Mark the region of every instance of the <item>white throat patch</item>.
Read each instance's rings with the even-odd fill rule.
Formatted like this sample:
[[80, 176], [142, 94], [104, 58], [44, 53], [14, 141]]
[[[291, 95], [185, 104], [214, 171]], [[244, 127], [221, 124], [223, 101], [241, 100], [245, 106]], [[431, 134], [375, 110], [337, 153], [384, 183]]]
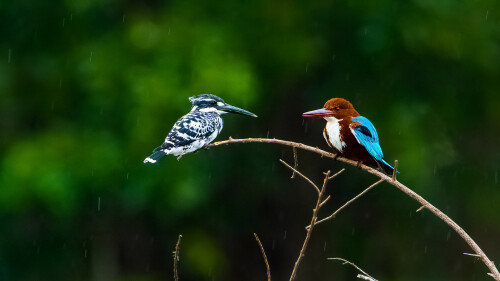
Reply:
[[[329, 141], [333, 147], [337, 150], [342, 153], [343, 149], [346, 145], [346, 144], [342, 139], [340, 133], [341, 128], [339, 122], [343, 120], [341, 119], [337, 119], [334, 117], [327, 117], [323, 118], [327, 121], [326, 128], [326, 132], [328, 136]], [[326, 140], [326, 136], [324, 136], [325, 138]]]

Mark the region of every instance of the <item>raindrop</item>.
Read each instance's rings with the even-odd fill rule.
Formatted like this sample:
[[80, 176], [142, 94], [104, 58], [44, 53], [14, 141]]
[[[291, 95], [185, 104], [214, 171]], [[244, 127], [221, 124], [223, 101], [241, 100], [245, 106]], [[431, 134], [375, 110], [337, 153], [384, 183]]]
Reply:
[[101, 205], [101, 199], [99, 195], [98, 200], [98, 206], [97, 210], [100, 211]]
[[84, 252], [84, 257], [87, 258], [87, 249], [85, 249]]
[[355, 228], [352, 228], [351, 235], [354, 236], [355, 232]]
[[123, 14], [122, 18], [122, 22], [125, 22], [125, 14]]
[[62, 23], [62, 27], [65, 27], [65, 22], [67, 20], [63, 17]]
[[90, 53], [89, 62], [92, 62], [93, 52], [91, 51]]
[[487, 10], [486, 13], [485, 17], [485, 21], [489, 20], [488, 19], [489, 14], [489, 10]]
[[129, 173], [126, 174], [126, 178], [128, 181], [129, 177]]
[[428, 247], [426, 245], [424, 248], [424, 253], [427, 254], [427, 251]]
[[334, 55], [336, 54], [332, 55], [332, 61], [335, 61], [336, 55]]
[[287, 233], [285, 229], [284, 234], [284, 240], [286, 240]]
[[325, 241], [324, 246], [324, 252], [326, 252], [327, 241], [326, 243]]
[[171, 31], [170, 27], [169, 26], [167, 35], [170, 35]]
[[306, 72], [307, 73], [308, 72], [309, 64], [308, 62], [306, 65], [305, 73]]
[[449, 230], [447, 234], [446, 240], [449, 240], [451, 236], [451, 230]]

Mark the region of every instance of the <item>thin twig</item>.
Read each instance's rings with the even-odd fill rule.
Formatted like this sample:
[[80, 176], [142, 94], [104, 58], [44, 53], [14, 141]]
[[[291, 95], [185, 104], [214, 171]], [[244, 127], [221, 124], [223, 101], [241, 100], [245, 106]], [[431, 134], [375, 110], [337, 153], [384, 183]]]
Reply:
[[[334, 212], [330, 215], [316, 222], [316, 224], [329, 220], [335, 217], [339, 212], [350, 204], [357, 199], [363, 195], [371, 189], [377, 185], [384, 181], [384, 179], [380, 179], [380, 180], [371, 185], [356, 196], [350, 200], [348, 201]], [[307, 229], [311, 226], [307, 226], [306, 229]]]
[[318, 197], [314, 210], [313, 208], [313, 213], [310, 224], [311, 226], [308, 230], [305, 239], [298, 257], [296, 261], [289, 280], [291, 281], [295, 278], [297, 271], [302, 259], [305, 255], [305, 251], [306, 251], [309, 240], [316, 221], [318, 212], [322, 205], [322, 202], [325, 203], [327, 199], [323, 201], [323, 197], [328, 181], [343, 172], [346, 169], [343, 169], [332, 176], [330, 176], [330, 171], [326, 172], [321, 189], [320, 189], [308, 178], [282, 160], [280, 159], [281, 162], [289, 168], [291, 169], [301, 176], [312, 185], [313, 185], [318, 192]]
[[[480, 258], [482, 262], [486, 265], [491, 272], [491, 276], [497, 281], [500, 281], [500, 274], [493, 261], [491, 261], [477, 244], [463, 229], [444, 213], [409, 188], [398, 181], [375, 169], [362, 164], [358, 167], [386, 181], [400, 190], [413, 199], [418, 202], [442, 220], [458, 233]], [[210, 144], [209, 147], [238, 143], [271, 143], [294, 147], [316, 153], [324, 157], [328, 157], [338, 161], [346, 163], [355, 167], [359, 166], [357, 162], [320, 149], [316, 148], [300, 143], [293, 142], [275, 139], [257, 138], [248, 138], [246, 139], [231, 139]]]
[[320, 190], [317, 185], [308, 178], [305, 176], [300, 172], [294, 168], [289, 165], [289, 164], [285, 162], [281, 159], [280, 158], [280, 162], [287, 166], [289, 168], [297, 174], [299, 175], [311, 184], [316, 190], [319, 195], [320, 191]]
[[[296, 147], [293, 147], [292, 150], [293, 150], [294, 160], [294, 169], [296, 170], [298, 167], [298, 158], [297, 151]], [[293, 179], [295, 176], [295, 171], [293, 171], [291, 178]]]
[[395, 160], [394, 167], [393, 171], [392, 180], [396, 180], [397, 179], [398, 167], [398, 160]]
[[183, 235], [179, 235], [178, 240], [176, 244], [176, 245], [173, 258], [174, 258], [174, 280], [177, 281], [179, 280], [178, 273], [177, 262], [178, 264], [179, 258], [180, 244], [182, 236]]
[[346, 264], [350, 264], [363, 274], [358, 274], [357, 277], [361, 279], [373, 281], [377, 281], [378, 280], [371, 276], [356, 265], [353, 263], [341, 258], [328, 258], [328, 260], [338, 260], [342, 261], [344, 265]]
[[328, 194], [327, 198], [326, 198], [321, 202], [319, 206], [322, 207], [326, 202], [327, 204], [327, 201], [332, 197], [329, 195]]
[[270, 281], [271, 281], [270, 268], [269, 264], [268, 263], [267, 257], [262, 244], [257, 234], [255, 233], [254, 232], [254, 236], [260, 247], [263, 257], [263, 258], [265, 262], [267, 275], [267, 280]]

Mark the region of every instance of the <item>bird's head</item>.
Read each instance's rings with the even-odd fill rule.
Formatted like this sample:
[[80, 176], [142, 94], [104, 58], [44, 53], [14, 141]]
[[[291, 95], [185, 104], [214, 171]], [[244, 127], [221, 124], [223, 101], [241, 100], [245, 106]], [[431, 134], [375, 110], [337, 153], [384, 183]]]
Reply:
[[335, 98], [328, 100], [325, 104], [323, 108], [303, 113], [302, 116], [305, 117], [319, 118], [323, 118], [327, 119], [329, 117], [333, 117], [338, 120], [342, 119], [346, 117], [356, 117], [361, 115], [354, 109], [352, 104], [348, 101], [344, 99], [340, 98]]
[[234, 113], [251, 116], [253, 117], [257, 117], [257, 115], [247, 111], [234, 106], [228, 104], [222, 99], [214, 95], [210, 94], [202, 94], [195, 96], [189, 98], [189, 99], [193, 106], [191, 110], [192, 111], [208, 112], [212, 112], [216, 113], [220, 115], [226, 113]]

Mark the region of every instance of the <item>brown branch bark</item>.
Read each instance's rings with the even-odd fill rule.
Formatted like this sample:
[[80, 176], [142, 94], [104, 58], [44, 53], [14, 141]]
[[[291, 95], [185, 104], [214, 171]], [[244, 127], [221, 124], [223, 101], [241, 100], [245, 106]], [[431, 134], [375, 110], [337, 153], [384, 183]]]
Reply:
[[312, 233], [313, 228], [314, 228], [319, 210], [328, 199], [329, 195], [327, 199], [323, 200], [323, 197], [328, 181], [332, 179], [344, 171], [345, 169], [341, 170], [332, 176], [330, 176], [330, 171], [326, 172], [324, 180], [321, 189], [318, 189], [317, 185], [297, 170], [282, 160], [279, 161], [292, 170], [293, 172], [298, 174], [311, 184], [318, 192], [318, 198], [311, 218], [310, 227], [307, 231], [306, 237], [304, 241], [298, 257], [293, 268], [292, 273], [289, 280], [291, 281], [294, 280], [299, 266], [303, 257], [305, 256], [305, 252]]
[[[376, 176], [394, 186], [419, 203], [447, 224], [461, 236], [465, 241], [479, 257], [479, 258], [487, 267], [490, 271], [489, 275], [493, 277], [496, 281], [500, 281], [500, 274], [493, 261], [491, 261], [477, 244], [461, 227], [445, 214], [422, 197], [409, 188], [398, 181], [368, 166], [362, 164], [358, 166], [367, 172]], [[357, 167], [358, 163], [357, 162], [340, 156], [336, 157], [336, 154], [330, 153], [323, 150], [300, 143], [276, 139], [261, 138], [231, 139], [217, 142], [209, 145], [211, 147], [237, 143], [271, 143], [284, 145], [309, 151], [316, 153], [324, 157], [328, 157], [351, 165]]]
[[178, 240], [176, 244], [175, 250], [174, 253], [174, 281], [178, 281], [179, 279], [178, 275], [178, 271], [177, 264], [179, 260], [180, 243], [181, 241], [182, 235], [179, 235]]
[[344, 265], [347, 264], [349, 264], [356, 268], [359, 271], [363, 273], [364, 274], [358, 274], [357, 277], [361, 279], [372, 281], [378, 281], [378, 280], [371, 276], [356, 265], [353, 263], [341, 258], [328, 258], [328, 260], [338, 260], [342, 261]]
[[257, 234], [255, 233], [254, 232], [254, 236], [260, 247], [263, 257], [264, 261], [265, 261], [267, 277], [267, 281], [271, 281], [270, 267], [268, 262], [266, 254], [262, 244]]
[[[335, 217], [339, 212], [350, 204], [357, 199], [363, 195], [371, 189], [384, 181], [384, 179], [381, 179], [371, 185], [356, 196], [350, 200], [340, 207], [330, 215], [316, 222], [316, 224], [318, 224], [331, 219]], [[307, 226], [306, 229], [307, 229], [311, 226]]]

